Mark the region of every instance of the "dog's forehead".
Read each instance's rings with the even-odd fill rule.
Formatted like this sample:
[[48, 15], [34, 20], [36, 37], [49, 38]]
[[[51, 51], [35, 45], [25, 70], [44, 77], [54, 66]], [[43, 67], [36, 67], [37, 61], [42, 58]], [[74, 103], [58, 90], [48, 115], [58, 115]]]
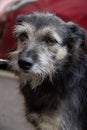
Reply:
[[[19, 21], [18, 25], [19, 24], [16, 29], [16, 33], [18, 29], [18, 33], [24, 32], [27, 32], [29, 34], [34, 34], [36, 33], [40, 35], [41, 36], [42, 34], [42, 36], [47, 34], [47, 33], [51, 34], [55, 33], [55, 34], [56, 35], [56, 33], [54, 32], [56, 32], [57, 29], [60, 30], [59, 33], [63, 31], [63, 29], [61, 29], [65, 26], [65, 22], [58, 17], [51, 13], [34, 13], [30, 15], [26, 15], [19, 17], [18, 18], [18, 23]], [[21, 21], [21, 25], [20, 23]], [[20, 29], [20, 32], [19, 31]]]
[[64, 22], [59, 18], [52, 14], [46, 13], [48, 14], [41, 13], [37, 14], [39, 13], [32, 15], [29, 16], [29, 23], [33, 23], [31, 24], [37, 28], [37, 29], [47, 26], [54, 26], [52, 25], [57, 26], [62, 24], [60, 23]]
[[36, 12], [30, 15], [22, 15], [17, 17], [17, 23], [21, 23], [19, 22], [23, 23], [21, 22], [27, 22], [25, 23], [31, 24], [39, 29], [40, 28], [44, 27], [42, 26], [46, 26], [50, 25], [51, 26], [52, 25], [57, 26], [62, 24], [60, 23], [64, 23], [64, 21], [55, 15], [51, 13], [40, 13]]

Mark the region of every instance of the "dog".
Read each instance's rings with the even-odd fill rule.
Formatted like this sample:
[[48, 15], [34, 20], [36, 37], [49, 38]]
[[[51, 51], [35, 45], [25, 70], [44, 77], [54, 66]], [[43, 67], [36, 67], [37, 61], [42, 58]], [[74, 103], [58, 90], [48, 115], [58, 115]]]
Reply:
[[46, 12], [35, 12], [28, 15], [21, 15], [17, 17], [16, 23], [13, 34], [17, 42], [17, 45], [15, 51], [11, 52], [10, 55], [9, 65], [12, 71], [18, 75], [20, 84], [20, 88], [21, 92], [24, 96], [25, 104], [25, 114], [28, 121], [34, 125], [36, 130], [87, 130], [87, 62], [86, 43], [85, 45], [86, 39], [86, 31], [77, 24], [70, 22], [66, 22], [52, 13]]

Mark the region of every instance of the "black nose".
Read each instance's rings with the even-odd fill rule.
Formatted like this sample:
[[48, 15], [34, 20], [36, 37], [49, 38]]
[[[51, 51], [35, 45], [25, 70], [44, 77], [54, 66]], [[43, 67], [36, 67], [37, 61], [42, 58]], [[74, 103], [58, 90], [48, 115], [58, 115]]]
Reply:
[[33, 64], [33, 59], [30, 57], [25, 57], [18, 60], [19, 67], [23, 69], [23, 70], [27, 70], [31, 68]]

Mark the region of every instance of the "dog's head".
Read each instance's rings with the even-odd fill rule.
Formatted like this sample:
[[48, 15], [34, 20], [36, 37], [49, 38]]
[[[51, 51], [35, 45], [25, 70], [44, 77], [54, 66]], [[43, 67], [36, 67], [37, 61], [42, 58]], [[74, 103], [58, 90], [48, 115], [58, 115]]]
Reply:
[[81, 46], [83, 46], [85, 41], [85, 35], [84, 30], [77, 25], [71, 22], [66, 23], [58, 17], [53, 14], [49, 13], [37, 13], [37, 12], [31, 15], [22, 15], [17, 17], [17, 24], [15, 27], [14, 31], [14, 35], [17, 41], [17, 46], [16, 50], [11, 53], [10, 66], [11, 64], [12, 69], [20, 74], [20, 76], [23, 75], [23, 79], [26, 78], [24, 79], [31, 80], [28, 78], [32, 77], [32, 80], [34, 76], [37, 81], [37, 77], [43, 81], [43, 79], [47, 76], [49, 76], [51, 78], [53, 77], [51, 76], [60, 70], [61, 71], [64, 65], [67, 64], [70, 55], [72, 57], [71, 55], [76, 55], [76, 54]]

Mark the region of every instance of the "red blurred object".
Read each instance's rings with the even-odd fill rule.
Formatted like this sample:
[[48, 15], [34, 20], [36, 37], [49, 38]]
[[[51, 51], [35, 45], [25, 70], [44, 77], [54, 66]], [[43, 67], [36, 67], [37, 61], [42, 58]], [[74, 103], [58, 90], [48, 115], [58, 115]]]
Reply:
[[34, 11], [48, 11], [56, 13], [56, 15], [57, 15], [66, 21], [73, 21], [77, 23], [81, 26], [85, 28], [86, 30], [87, 28], [87, 0], [72, 0], [74, 1], [68, 0], [45, 0], [41, 1], [43, 0], [39, 0], [33, 3], [30, 3], [23, 7], [22, 7], [19, 9], [11, 13], [10, 13], [6, 16], [7, 22], [1, 23], [0, 24], [0, 29], [1, 31], [2, 29], [2, 25], [4, 29], [4, 33], [2, 30], [2, 32], [0, 35], [0, 37], [3, 39], [0, 39], [0, 58], [5, 58], [7, 53], [15, 46], [15, 40], [13, 38], [12, 34], [14, 26], [16, 20], [16, 16], [20, 14], [28, 14], [33, 12]]

